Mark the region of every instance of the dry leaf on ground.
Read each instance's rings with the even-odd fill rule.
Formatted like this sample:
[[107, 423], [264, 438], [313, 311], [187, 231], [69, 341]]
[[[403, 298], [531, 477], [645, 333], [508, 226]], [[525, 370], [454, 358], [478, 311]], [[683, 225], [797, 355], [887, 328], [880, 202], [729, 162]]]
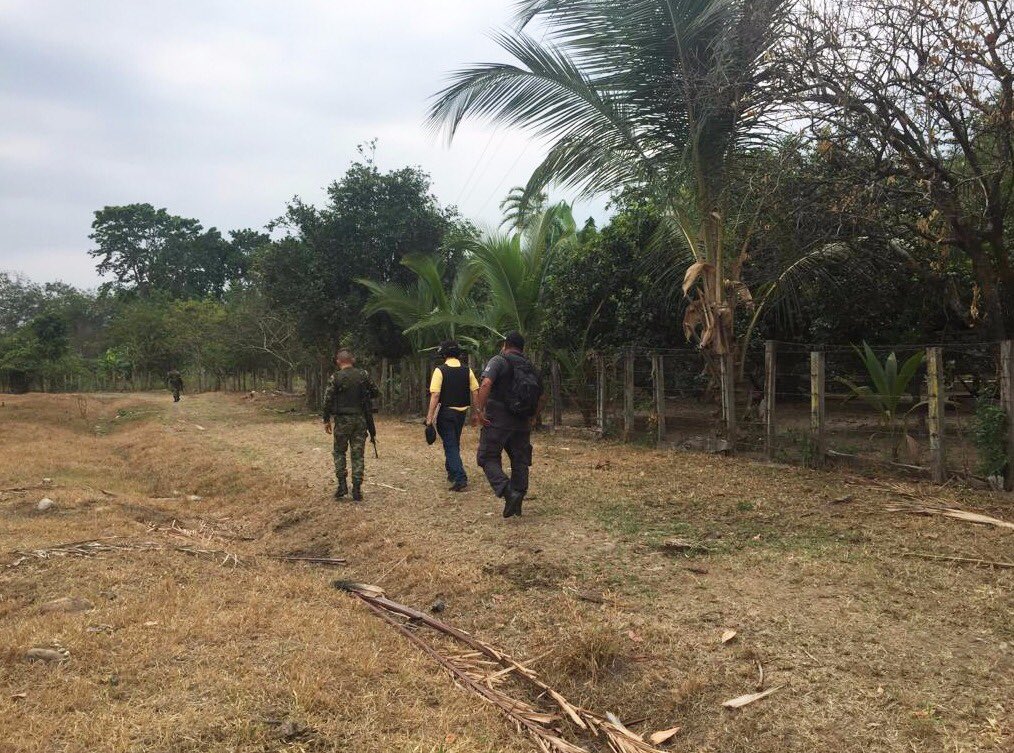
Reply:
[[723, 644], [727, 643], [736, 637], [737, 631], [732, 629], [728, 629], [723, 632], [721, 637], [721, 641]]
[[654, 745], [659, 745], [665, 743], [677, 734], [682, 728], [681, 726], [677, 726], [668, 729], [655, 732], [650, 735], [648, 739], [649, 742]]
[[779, 690], [782, 686], [776, 686], [765, 691], [747, 694], [723, 702], [723, 707], [730, 708], [739, 708], [745, 706], [763, 698]]

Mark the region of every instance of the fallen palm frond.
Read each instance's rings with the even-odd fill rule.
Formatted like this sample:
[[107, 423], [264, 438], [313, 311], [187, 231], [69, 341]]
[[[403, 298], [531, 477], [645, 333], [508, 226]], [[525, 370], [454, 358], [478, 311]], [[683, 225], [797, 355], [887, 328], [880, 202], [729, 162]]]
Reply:
[[241, 562], [236, 554], [222, 550], [201, 549], [196, 547], [179, 545], [172, 548], [175, 551], [188, 554], [199, 557], [207, 557], [217, 559], [221, 557], [221, 564], [224, 565], [232, 563], [235, 566], [239, 566]]
[[[101, 538], [69, 542], [28, 550], [13, 550], [16, 559], [5, 566], [11, 569], [31, 560], [45, 560], [57, 557], [94, 557], [102, 553], [118, 551], [174, 551], [200, 557], [221, 558], [222, 565], [231, 563], [235, 566], [242, 564], [236, 554], [222, 550], [203, 548], [186, 545], [177, 545], [168, 548], [152, 541], [134, 542], [119, 541], [120, 536], [111, 536]], [[148, 530], [174, 531], [177, 536], [185, 535], [187, 529], [153, 527]]]
[[1007, 569], [1014, 569], [1014, 562], [993, 561], [983, 559], [958, 556], [940, 555], [928, 553], [916, 552], [902, 552], [903, 556], [908, 556], [932, 560], [945, 561], [972, 564], [996, 568]]
[[942, 516], [979, 524], [992, 525], [997, 527], [1014, 529], [1014, 523], [987, 515], [949, 507], [911, 503], [886, 506], [888, 512], [905, 512], [913, 514]]
[[[585, 737], [600, 744], [604, 741], [614, 753], [658, 753], [658, 749], [624, 726], [616, 717], [609, 714], [603, 716], [571, 704], [563, 695], [544, 683], [530, 667], [486, 643], [423, 612], [387, 599], [382, 590], [374, 586], [337, 580], [334, 586], [354, 595], [366, 603], [369, 609], [400, 632], [417, 647], [444, 668], [463, 686], [498, 708], [522, 730], [528, 733], [543, 753], [591, 753], [588, 747], [565, 739], [565, 725], [568, 721]], [[507, 694], [501, 685], [512, 678], [530, 686], [537, 696], [552, 699], [557, 709], [547, 711]], [[472, 649], [467, 653], [450, 655], [441, 652], [411, 628], [425, 626]], [[400, 621], [397, 616], [407, 618], [409, 622]]]
[[335, 558], [308, 556], [286, 555], [268, 555], [270, 558], [284, 561], [303, 562], [314, 564], [335, 565], [343, 565], [347, 563], [346, 558]]
[[198, 520], [196, 528], [186, 528], [180, 525], [179, 521], [174, 518], [167, 526], [156, 524], [148, 524], [147, 529], [149, 533], [160, 532], [179, 537], [197, 539], [207, 542], [214, 540], [232, 540], [251, 541], [255, 538], [222, 530], [204, 520]]
[[974, 512], [952, 507], [943, 499], [919, 494], [900, 484], [885, 483], [881, 484], [870, 484], [870, 486], [903, 498], [907, 501], [887, 505], [885, 509], [890, 512], [905, 512], [913, 514], [930, 515], [937, 515], [979, 524], [990, 525], [1003, 528], [1014, 529], [1014, 522], [1008, 521], [981, 513]]
[[28, 550], [14, 550], [13, 553], [17, 558], [6, 566], [11, 568], [33, 559], [44, 560], [56, 557], [93, 557], [100, 553], [105, 552], [125, 550], [155, 550], [161, 548], [152, 542], [130, 543], [109, 543], [121, 537], [115, 536], [109, 536], [98, 539], [92, 539], [69, 542]]

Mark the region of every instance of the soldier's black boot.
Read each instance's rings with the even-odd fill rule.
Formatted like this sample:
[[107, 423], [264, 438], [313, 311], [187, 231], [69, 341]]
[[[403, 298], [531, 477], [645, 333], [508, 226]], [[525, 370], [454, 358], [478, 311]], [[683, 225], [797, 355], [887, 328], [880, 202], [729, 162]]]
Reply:
[[353, 501], [359, 502], [363, 500], [363, 497], [360, 485], [354, 484], [352, 488], [352, 497]]
[[516, 515], [520, 515], [521, 500], [523, 499], [523, 495], [508, 486], [504, 494], [504, 507], [502, 515], [505, 519]]
[[345, 479], [341, 479], [338, 483], [337, 487], [333, 495], [336, 500], [343, 498], [348, 495], [349, 490]]

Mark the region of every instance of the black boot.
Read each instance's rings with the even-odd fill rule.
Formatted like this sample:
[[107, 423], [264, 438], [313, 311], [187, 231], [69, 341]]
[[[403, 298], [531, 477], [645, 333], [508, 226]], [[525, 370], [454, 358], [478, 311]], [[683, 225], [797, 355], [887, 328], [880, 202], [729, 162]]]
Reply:
[[510, 486], [505, 490], [504, 497], [505, 502], [503, 512], [503, 517], [508, 518], [520, 514], [520, 506], [523, 495], [515, 491]]
[[353, 484], [352, 491], [352, 497], [353, 501], [357, 502], [361, 502], [363, 499], [363, 497], [360, 484]]
[[337, 487], [333, 495], [336, 500], [344, 497], [348, 495], [348, 488], [347, 483], [345, 479], [340, 479], [338, 483]]

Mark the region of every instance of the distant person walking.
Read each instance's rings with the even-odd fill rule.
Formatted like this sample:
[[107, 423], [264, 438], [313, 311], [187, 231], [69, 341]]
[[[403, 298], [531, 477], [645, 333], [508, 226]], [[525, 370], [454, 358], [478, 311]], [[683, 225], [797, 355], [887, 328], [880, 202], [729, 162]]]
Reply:
[[351, 460], [352, 499], [357, 502], [363, 500], [361, 488], [365, 469], [365, 446], [368, 430], [367, 411], [372, 411], [372, 401], [379, 391], [367, 371], [355, 368], [355, 358], [350, 351], [343, 349], [337, 352], [335, 361], [338, 369], [329, 379], [323, 402], [322, 416], [326, 433], [333, 436], [333, 455], [337, 485], [334, 495], [335, 499], [344, 498], [349, 492], [346, 465], [346, 450]]
[[182, 376], [179, 371], [175, 369], [171, 369], [167, 374], [167, 383], [172, 393], [174, 402], [180, 402], [180, 395], [184, 387]]
[[[504, 499], [503, 517], [521, 516], [522, 503], [529, 486], [529, 468], [532, 462], [532, 448], [530, 437], [535, 418], [542, 406], [544, 396], [540, 377], [531, 363], [523, 354], [525, 339], [517, 332], [511, 332], [506, 336], [500, 353], [489, 360], [484, 369], [476, 401], [476, 421], [482, 424], [477, 455], [477, 463], [483, 470], [496, 496]], [[502, 468], [502, 455], [505, 450], [510, 461], [511, 473], [509, 479]]]
[[479, 384], [472, 370], [461, 362], [462, 350], [456, 341], [448, 340], [441, 343], [436, 353], [446, 360], [434, 370], [430, 384], [430, 401], [426, 421], [426, 426], [434, 426], [441, 439], [445, 456], [445, 467], [448, 482], [452, 483], [450, 491], [461, 492], [467, 488], [468, 479], [460, 453], [460, 440], [468, 408], [474, 407]]

